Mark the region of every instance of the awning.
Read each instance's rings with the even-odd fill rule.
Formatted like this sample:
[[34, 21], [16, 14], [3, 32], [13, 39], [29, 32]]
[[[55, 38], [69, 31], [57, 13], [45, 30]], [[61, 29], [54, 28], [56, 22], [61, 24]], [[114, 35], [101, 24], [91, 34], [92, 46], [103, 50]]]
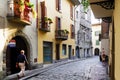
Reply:
[[110, 17], [112, 16], [114, 7], [114, 0], [89, 0], [91, 8], [95, 17], [97, 18]]
[[79, 0], [69, 0], [75, 5], [79, 5], [80, 4]]

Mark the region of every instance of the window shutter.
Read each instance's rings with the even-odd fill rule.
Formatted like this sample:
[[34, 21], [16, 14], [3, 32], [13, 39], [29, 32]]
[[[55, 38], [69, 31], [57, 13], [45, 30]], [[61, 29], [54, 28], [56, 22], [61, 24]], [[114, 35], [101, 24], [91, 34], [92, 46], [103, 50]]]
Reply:
[[73, 8], [71, 4], [70, 7], [70, 17], [73, 21]]
[[61, 0], [59, 0], [59, 12], [61, 9]]
[[59, 6], [58, 8], [59, 2], [59, 0], [56, 0], [56, 9], [58, 12], [59, 8], [58, 10]]
[[46, 15], [47, 11], [45, 4], [45, 0], [44, 2], [41, 2], [41, 16], [42, 26], [46, 25], [45, 24], [45, 19], [44, 21], [45, 17], [46, 16], [48, 15]]
[[41, 17], [45, 17], [47, 12], [46, 5], [45, 7], [45, 2], [41, 2]]
[[56, 17], [56, 30], [58, 30], [58, 17]]
[[70, 26], [71, 30], [70, 28], [71, 33], [71, 37], [72, 39], [75, 38], [75, 30], [74, 25], [71, 24]]

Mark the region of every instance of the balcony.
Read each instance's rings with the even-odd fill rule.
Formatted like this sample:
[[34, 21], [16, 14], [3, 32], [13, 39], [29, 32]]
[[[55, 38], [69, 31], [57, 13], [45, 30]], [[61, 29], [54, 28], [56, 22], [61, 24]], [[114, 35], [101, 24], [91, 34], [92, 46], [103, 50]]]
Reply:
[[50, 32], [50, 28], [52, 23], [53, 23], [52, 19], [45, 16], [46, 17], [42, 17], [40, 23], [39, 29], [45, 32]]
[[[35, 13], [33, 9], [33, 3], [31, 7], [30, 2], [27, 1], [29, 0], [20, 0], [22, 1], [16, 0], [11, 0], [9, 1], [8, 2], [8, 8], [7, 12], [8, 10], [7, 17], [8, 21], [11, 21], [17, 23], [26, 25], [30, 25], [32, 21], [32, 15], [33, 17], [32, 13], [36, 14]], [[28, 4], [29, 2], [29, 6]]]
[[64, 30], [56, 30], [55, 37], [57, 40], [67, 40], [68, 38], [68, 31]]
[[50, 24], [46, 23], [41, 23], [40, 28], [39, 26], [39, 30], [46, 32], [50, 32]]

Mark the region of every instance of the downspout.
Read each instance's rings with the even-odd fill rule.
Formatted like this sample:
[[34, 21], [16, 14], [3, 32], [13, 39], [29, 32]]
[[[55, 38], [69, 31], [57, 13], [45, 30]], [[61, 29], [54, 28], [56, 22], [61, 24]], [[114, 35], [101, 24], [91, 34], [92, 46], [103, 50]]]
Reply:
[[36, 20], [36, 28], [38, 28], [38, 0], [36, 0], [36, 11], [37, 15]]
[[112, 32], [112, 60], [111, 71], [112, 69], [111, 74], [111, 80], [115, 80], [115, 36], [114, 32], [115, 34], [114, 29], [114, 21], [113, 19]]

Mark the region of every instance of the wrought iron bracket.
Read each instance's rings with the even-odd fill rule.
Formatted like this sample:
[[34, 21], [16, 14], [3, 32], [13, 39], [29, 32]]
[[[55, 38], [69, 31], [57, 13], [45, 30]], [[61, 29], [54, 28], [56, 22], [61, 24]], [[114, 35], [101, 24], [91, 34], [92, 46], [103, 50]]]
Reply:
[[105, 9], [109, 10], [114, 9], [114, 0], [106, 0], [108, 1], [103, 1], [90, 3], [91, 5], [96, 4], [94, 5], [98, 5]]

